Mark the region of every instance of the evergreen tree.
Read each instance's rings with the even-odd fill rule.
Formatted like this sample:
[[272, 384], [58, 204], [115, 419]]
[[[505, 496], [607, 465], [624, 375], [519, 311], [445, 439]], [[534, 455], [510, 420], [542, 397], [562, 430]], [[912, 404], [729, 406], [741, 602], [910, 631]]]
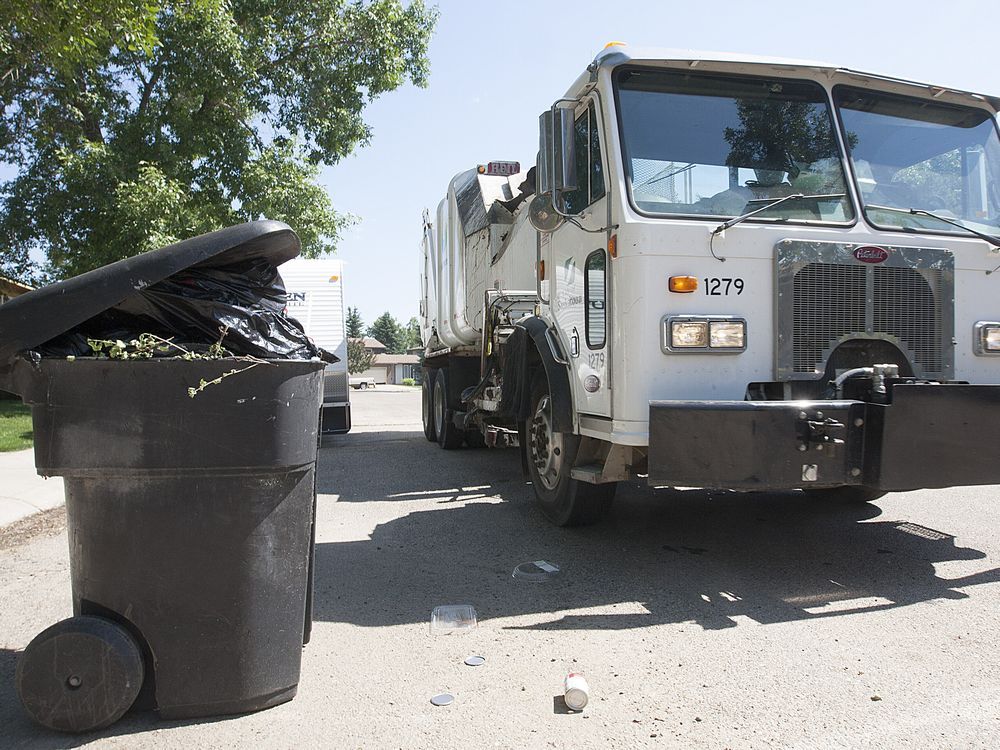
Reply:
[[364, 335], [364, 326], [362, 318], [357, 307], [349, 307], [347, 311], [346, 320], [346, 334], [348, 338], [362, 338]]
[[368, 335], [378, 340], [387, 347], [387, 353], [394, 354], [399, 354], [405, 351], [406, 340], [405, 333], [394, 317], [387, 311], [377, 318], [368, 329]]

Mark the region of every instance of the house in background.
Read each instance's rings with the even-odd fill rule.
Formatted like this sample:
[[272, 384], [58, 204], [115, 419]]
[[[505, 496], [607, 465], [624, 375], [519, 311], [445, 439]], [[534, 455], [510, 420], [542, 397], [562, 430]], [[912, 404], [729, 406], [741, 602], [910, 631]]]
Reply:
[[0, 276], [0, 305], [15, 297], [27, 293], [33, 289], [28, 286], [2, 276]]
[[418, 382], [420, 377], [420, 357], [412, 354], [380, 354], [375, 357], [371, 370], [381, 369], [384, 374], [375, 377], [377, 383], [401, 384], [404, 379], [411, 378]]
[[366, 336], [361, 339], [361, 340], [364, 345], [365, 349], [376, 355], [387, 353], [387, 347], [378, 340], [372, 337]]
[[363, 342], [366, 349], [375, 355], [372, 364], [360, 377], [372, 377], [377, 384], [401, 384], [404, 379], [409, 378], [419, 381], [420, 375], [420, 357], [415, 354], [388, 354], [386, 346], [376, 339], [371, 337], [364, 337]]

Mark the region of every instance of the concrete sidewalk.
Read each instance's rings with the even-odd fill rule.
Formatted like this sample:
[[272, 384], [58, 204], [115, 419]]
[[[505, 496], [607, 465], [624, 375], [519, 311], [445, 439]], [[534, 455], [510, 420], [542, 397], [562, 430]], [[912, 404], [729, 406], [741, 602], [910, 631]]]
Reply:
[[64, 503], [63, 479], [59, 478], [45, 478], [38, 475], [35, 469], [33, 449], [0, 454], [0, 526], [5, 526], [29, 515], [56, 507]]

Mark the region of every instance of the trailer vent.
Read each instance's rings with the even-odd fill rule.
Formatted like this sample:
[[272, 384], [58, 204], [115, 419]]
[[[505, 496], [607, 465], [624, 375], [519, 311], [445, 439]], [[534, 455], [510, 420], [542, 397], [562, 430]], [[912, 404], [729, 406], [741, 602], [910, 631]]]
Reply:
[[777, 369], [779, 378], [792, 379], [815, 378], [824, 372], [829, 355], [840, 343], [853, 338], [883, 339], [891, 342], [905, 353], [918, 376], [941, 378], [953, 376], [953, 256], [949, 251], [917, 248], [887, 248], [888, 257], [882, 264], [860, 263], [852, 254], [855, 245], [785, 241], [777, 249], [778, 311]]

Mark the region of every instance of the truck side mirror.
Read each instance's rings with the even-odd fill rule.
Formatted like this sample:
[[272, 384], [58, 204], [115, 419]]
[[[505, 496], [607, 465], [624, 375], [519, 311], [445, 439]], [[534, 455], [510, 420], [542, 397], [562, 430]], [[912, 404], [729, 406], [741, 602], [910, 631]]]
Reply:
[[556, 107], [542, 113], [539, 120], [540, 142], [539, 162], [537, 168], [539, 179], [539, 194], [550, 193], [554, 197], [559, 193], [575, 190], [577, 186], [574, 127], [574, 112], [572, 108]]

